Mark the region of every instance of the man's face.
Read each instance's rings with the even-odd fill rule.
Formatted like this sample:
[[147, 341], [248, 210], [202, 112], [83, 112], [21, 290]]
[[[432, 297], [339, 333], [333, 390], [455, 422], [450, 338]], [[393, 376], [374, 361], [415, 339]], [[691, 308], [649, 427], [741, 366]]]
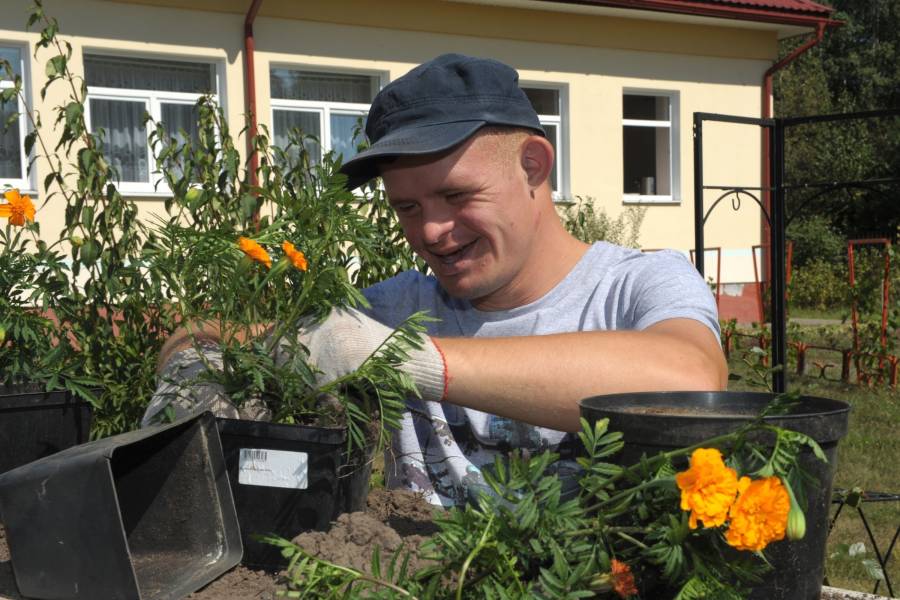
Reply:
[[386, 193], [398, 216], [406, 237], [416, 253], [426, 261], [445, 290], [453, 296], [470, 300], [476, 308], [499, 309], [515, 306], [529, 284], [522, 269], [532, 255], [540, 213], [518, 158], [517, 146], [503, 146], [510, 142], [501, 137], [476, 135], [451, 153], [437, 157], [403, 157], [381, 168]]

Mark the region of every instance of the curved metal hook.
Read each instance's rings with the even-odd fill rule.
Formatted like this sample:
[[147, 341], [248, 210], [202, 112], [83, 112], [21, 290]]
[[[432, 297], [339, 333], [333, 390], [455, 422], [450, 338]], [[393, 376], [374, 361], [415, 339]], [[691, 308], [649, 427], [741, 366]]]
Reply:
[[716, 199], [704, 215], [702, 223], [705, 225], [711, 213], [721, 201], [730, 195], [734, 195], [732, 202], [733, 210], [739, 210], [741, 206], [741, 194], [747, 195], [758, 205], [770, 227], [771, 227], [771, 220], [769, 215], [762, 203], [755, 195], [743, 188], [733, 188], [726, 191]]

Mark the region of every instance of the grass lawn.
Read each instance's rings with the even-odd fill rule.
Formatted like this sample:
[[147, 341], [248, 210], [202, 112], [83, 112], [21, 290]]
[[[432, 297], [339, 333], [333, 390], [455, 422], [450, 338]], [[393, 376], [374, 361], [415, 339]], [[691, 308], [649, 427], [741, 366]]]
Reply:
[[[810, 366], [806, 376], [797, 376], [791, 362], [788, 373], [788, 389], [800, 389], [804, 394], [843, 400], [851, 405], [849, 434], [839, 443], [835, 486], [847, 489], [857, 486], [867, 491], [900, 493], [900, 435], [897, 430], [900, 419], [900, 388], [891, 389], [884, 383], [871, 388], [843, 383], [839, 380], [840, 368], [829, 370], [827, 379], [818, 377], [818, 369]], [[872, 593], [875, 583], [867, 574], [860, 558], [874, 558], [874, 550], [868, 540], [863, 524], [855, 511], [846, 506], [829, 538], [829, 556], [838, 550], [840, 544], [865, 543], [867, 554], [852, 560], [846, 557], [829, 558], [825, 568], [829, 584], [841, 588]], [[882, 552], [886, 551], [900, 522], [900, 502], [864, 502], [863, 509]], [[733, 379], [728, 386], [730, 390], [766, 391], [752, 371], [740, 358], [745, 352], [737, 350], [729, 362]], [[896, 595], [900, 593], [900, 540], [887, 567]], [[883, 582], [878, 589], [880, 594], [888, 595]], [[823, 359], [813, 354], [807, 361]], [[740, 343], [748, 344], [746, 339]]]

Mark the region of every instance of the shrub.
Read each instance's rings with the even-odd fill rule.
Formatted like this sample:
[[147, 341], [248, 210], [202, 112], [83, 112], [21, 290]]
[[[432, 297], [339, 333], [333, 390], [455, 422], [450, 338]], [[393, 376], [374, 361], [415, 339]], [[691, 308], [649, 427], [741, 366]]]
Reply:
[[787, 230], [787, 239], [793, 242], [793, 264], [797, 267], [804, 267], [817, 260], [834, 263], [846, 262], [846, 242], [826, 217], [818, 215], [807, 218], [799, 219], [791, 223]]
[[631, 248], [640, 248], [639, 239], [641, 226], [646, 215], [646, 207], [629, 207], [614, 219], [608, 216], [605, 209], [596, 207], [594, 199], [589, 197], [577, 197], [576, 202], [561, 209], [560, 214], [567, 230], [578, 239], [586, 243], [592, 243], [596, 241], [603, 241]]
[[822, 311], [850, 306], [847, 303], [847, 276], [845, 267], [841, 264], [837, 264], [820, 259], [816, 259], [802, 267], [797, 267], [793, 269], [791, 282], [789, 287], [790, 301], [793, 306]]

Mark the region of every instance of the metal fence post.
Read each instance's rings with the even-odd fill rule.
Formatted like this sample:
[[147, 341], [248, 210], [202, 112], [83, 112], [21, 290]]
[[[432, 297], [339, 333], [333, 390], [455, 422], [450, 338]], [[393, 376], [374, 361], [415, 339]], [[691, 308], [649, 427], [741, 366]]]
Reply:
[[770, 137], [771, 175], [771, 184], [773, 189], [771, 209], [771, 239], [770, 254], [771, 328], [772, 342], [771, 346], [773, 390], [776, 393], [785, 393], [787, 384], [786, 371], [787, 346], [786, 341], [786, 290], [785, 239], [784, 136], [784, 122], [776, 117], [774, 121], [773, 133]]
[[693, 119], [694, 191], [695, 251], [695, 266], [705, 281], [704, 249], [705, 245], [704, 238], [703, 173], [702, 128], [703, 120], [700, 114], [694, 112]]

